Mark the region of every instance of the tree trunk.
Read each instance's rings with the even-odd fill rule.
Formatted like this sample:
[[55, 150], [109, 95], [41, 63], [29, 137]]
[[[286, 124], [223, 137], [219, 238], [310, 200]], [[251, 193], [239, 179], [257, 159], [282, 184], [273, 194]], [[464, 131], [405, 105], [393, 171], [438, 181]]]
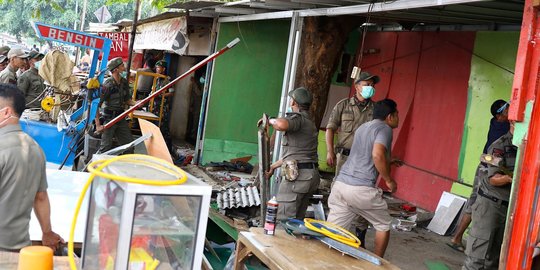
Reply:
[[362, 23], [363, 19], [358, 17], [341, 16], [337, 17], [308, 17], [304, 18], [304, 23], [296, 76], [295, 83], [297, 87], [303, 86], [310, 90], [313, 95], [313, 101], [310, 110], [316, 125], [319, 127], [325, 112], [331, 80], [337, 68], [342, 51], [350, 32]]

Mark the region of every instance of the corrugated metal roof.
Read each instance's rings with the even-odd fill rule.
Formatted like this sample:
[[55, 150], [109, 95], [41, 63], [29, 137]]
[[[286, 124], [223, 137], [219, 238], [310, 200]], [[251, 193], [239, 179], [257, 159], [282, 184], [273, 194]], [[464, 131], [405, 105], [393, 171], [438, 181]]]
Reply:
[[[467, 25], [490, 24], [496, 25], [501, 24], [520, 25], [524, 6], [524, 0], [488, 0], [479, 2], [453, 1], [457, 4], [410, 9], [403, 4], [403, 8], [398, 10], [373, 12], [369, 15], [374, 21], [390, 23], [397, 22], [418, 22], [440, 24], [463, 24]], [[404, 0], [329, 0], [243, 0], [234, 2], [220, 3], [213, 1], [191, 1], [174, 4], [168, 7], [180, 8], [190, 10], [190, 16], [207, 15], [225, 17], [271, 13], [294, 10], [304, 11], [321, 10], [321, 16], [325, 15], [324, 9], [328, 9], [344, 7], [352, 7], [362, 5], [368, 6], [372, 2], [374, 7], [381, 7], [402, 2], [408, 2]], [[355, 15], [365, 17], [365, 13]], [[268, 16], [275, 19], [275, 16]], [[430, 1], [435, 3], [438, 1]]]
[[211, 1], [185, 1], [187, 2], [183, 2], [177, 3], [167, 6], [167, 8], [176, 9], [192, 10], [221, 5], [223, 4], [223, 2]]

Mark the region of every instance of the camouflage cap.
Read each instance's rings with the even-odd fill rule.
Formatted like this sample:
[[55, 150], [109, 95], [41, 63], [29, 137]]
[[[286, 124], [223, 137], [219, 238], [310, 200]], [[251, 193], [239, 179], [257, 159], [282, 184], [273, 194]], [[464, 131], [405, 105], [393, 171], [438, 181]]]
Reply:
[[312, 101], [312, 95], [307, 89], [303, 87], [300, 87], [290, 91], [288, 95], [294, 99], [298, 104], [302, 105], [307, 106], [311, 105]]
[[162, 67], [167, 67], [167, 62], [164, 60], [160, 60], [154, 65]]
[[107, 70], [110, 71], [114, 70], [115, 69], [121, 65], [123, 64], [123, 59], [121, 57], [117, 57], [110, 60], [107, 65]]

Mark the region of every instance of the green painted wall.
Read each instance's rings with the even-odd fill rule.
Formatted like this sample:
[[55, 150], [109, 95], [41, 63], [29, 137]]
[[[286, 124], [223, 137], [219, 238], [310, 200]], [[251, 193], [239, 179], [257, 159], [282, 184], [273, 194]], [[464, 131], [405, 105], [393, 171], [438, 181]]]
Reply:
[[264, 112], [272, 116], [277, 115], [279, 108], [290, 26], [290, 20], [274, 20], [270, 21], [257, 21], [233, 23], [221, 23], [218, 36], [218, 48], [222, 47], [238, 36], [242, 41], [228, 52], [216, 59], [214, 68], [206, 127], [202, 164], [212, 161], [221, 161], [244, 156], [253, 155], [252, 163], [256, 161], [257, 151], [257, 131], [256, 124]]
[[[517, 50], [519, 39], [519, 32], [477, 32], [473, 56], [471, 63], [471, 72], [469, 82], [469, 95], [459, 163], [459, 176], [467, 183], [472, 184], [474, 179], [474, 173], [479, 162], [479, 158], [485, 144], [489, 127], [489, 122], [491, 118], [490, 107], [493, 101], [497, 99], [502, 99], [509, 100], [511, 93], [513, 78], [513, 72], [515, 65]], [[451, 192], [468, 197], [472, 189], [459, 184], [454, 184]]]
[[[344, 49], [343, 53], [346, 54], [353, 56], [353, 60], [352, 58], [353, 63], [355, 63], [358, 56], [356, 55], [358, 47], [359, 42], [361, 37], [361, 33], [357, 30], [353, 30], [350, 34], [344, 47]], [[334, 85], [347, 86], [351, 86], [352, 82], [352, 78], [347, 83], [341, 82], [337, 82], [338, 71], [337, 69], [332, 78], [332, 82], [330, 82]], [[341, 62], [341, 58], [339, 64], [338, 62], [338, 67], [340, 67], [342, 63]]]

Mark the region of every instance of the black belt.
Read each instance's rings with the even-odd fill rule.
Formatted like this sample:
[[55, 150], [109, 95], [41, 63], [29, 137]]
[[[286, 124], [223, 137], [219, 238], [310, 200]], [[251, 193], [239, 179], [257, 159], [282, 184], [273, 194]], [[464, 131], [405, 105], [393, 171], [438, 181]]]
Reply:
[[350, 154], [350, 149], [344, 148], [338, 148], [338, 153], [343, 154], [341, 155], [349, 156]]
[[318, 163], [310, 162], [308, 163], [298, 163], [297, 165], [298, 169], [314, 169], [318, 167]]
[[105, 115], [115, 117], [121, 114], [122, 112], [123, 114], [123, 110], [114, 110], [104, 109], [103, 111]]
[[498, 204], [502, 204], [500, 205], [504, 206], [508, 207], [509, 203], [509, 202], [495, 197], [490, 195], [486, 193], [480, 188], [479, 190], [478, 188], [478, 194], [483, 197], [488, 199]]

